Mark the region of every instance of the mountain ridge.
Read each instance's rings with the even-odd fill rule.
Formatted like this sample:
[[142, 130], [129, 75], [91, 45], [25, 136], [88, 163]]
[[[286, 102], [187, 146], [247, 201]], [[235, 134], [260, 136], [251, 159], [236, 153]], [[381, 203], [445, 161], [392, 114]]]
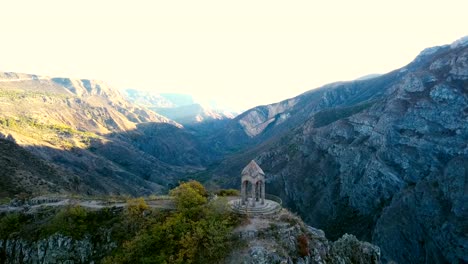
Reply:
[[[255, 160], [267, 174], [267, 191], [280, 196], [287, 207], [301, 215], [308, 224], [323, 229], [333, 239], [350, 232], [360, 239], [371, 241], [381, 247], [384, 261], [397, 261], [401, 263], [437, 262], [468, 262], [465, 220], [468, 216], [466, 193], [468, 173], [468, 43], [465, 38], [452, 44], [424, 50], [408, 65], [375, 78], [328, 84], [274, 104], [254, 107], [231, 120], [215, 120], [191, 126], [183, 126], [160, 116], [148, 109], [130, 102], [119, 93], [99, 82], [7, 73], [0, 75], [0, 134], [19, 145], [1, 141], [9, 150], [21, 152], [24, 148], [51, 168], [57, 167], [58, 185], [78, 187], [77, 192], [138, 195], [164, 191], [187, 179], [204, 179], [211, 187], [238, 187], [240, 170], [251, 160]], [[11, 164], [26, 166], [16, 157]], [[39, 172], [37, 177], [47, 177]]]
[[[190, 150], [189, 143], [193, 145], [195, 141], [193, 135], [185, 132], [180, 124], [161, 116], [146, 108], [132, 104], [117, 90], [102, 82], [83, 79], [57, 78], [42, 77], [36, 75], [9, 73], [0, 73], [0, 133], [5, 137], [11, 138], [20, 146], [47, 163], [61, 168], [61, 174], [64, 179], [71, 177], [75, 179], [76, 191], [87, 193], [130, 193], [135, 195], [142, 193], [160, 192], [175, 184], [180, 177], [202, 169], [206, 160], [198, 158], [201, 154], [196, 150]], [[138, 143], [141, 139], [146, 138], [147, 130], [142, 124], [150, 124], [154, 127], [163, 126], [167, 128], [160, 131], [158, 144], [146, 144]], [[187, 147], [171, 148], [179, 145], [170, 138], [177, 138], [183, 141]], [[30, 192], [36, 194], [34, 187]], [[169, 157], [177, 157], [176, 161]], [[170, 129], [171, 133], [163, 132]]]
[[211, 106], [207, 106], [196, 101], [192, 96], [183, 94], [171, 94], [163, 93], [159, 94], [154, 92], [135, 90], [137, 89], [126, 89], [125, 94], [130, 101], [138, 105], [141, 105], [150, 109], [159, 114], [184, 125], [193, 126], [201, 123], [234, 118], [237, 113], [223, 109]]
[[[463, 223], [467, 216], [466, 199], [468, 147], [468, 47], [467, 42], [453, 46], [447, 45], [423, 52], [412, 62], [401, 68], [373, 79], [331, 84], [292, 99], [295, 103], [289, 111], [289, 119], [277, 125], [275, 120], [252, 118], [254, 124], [267, 124], [262, 131], [245, 142], [255, 142], [257, 137], [269, 143], [257, 144], [226, 159], [213, 170], [215, 184], [232, 187], [238, 185], [239, 177], [236, 172], [242, 168], [241, 164], [248, 159], [255, 159], [268, 175], [267, 191], [279, 195], [290, 209], [300, 214], [307, 223], [322, 229], [333, 238], [345, 232], [352, 233], [360, 239], [371, 241], [381, 247], [384, 261], [394, 260], [403, 263], [467, 261], [466, 239], [463, 235]], [[248, 110], [252, 113], [267, 117], [273, 112], [268, 105]], [[248, 112], [240, 115], [236, 121], [249, 116]], [[299, 102], [305, 98], [309, 103], [304, 107]], [[284, 129], [288, 121], [292, 128]], [[293, 109], [301, 105], [300, 112]]]

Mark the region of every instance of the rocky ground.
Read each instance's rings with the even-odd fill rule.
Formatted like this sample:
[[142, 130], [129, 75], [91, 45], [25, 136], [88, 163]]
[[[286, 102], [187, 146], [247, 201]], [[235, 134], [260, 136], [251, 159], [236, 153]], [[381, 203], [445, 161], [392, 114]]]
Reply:
[[[345, 235], [335, 242], [328, 241], [323, 231], [308, 226], [297, 216], [284, 209], [278, 213], [266, 216], [254, 216], [248, 217], [236, 228], [232, 232], [232, 241], [236, 241], [231, 249], [229, 254], [222, 263], [229, 264], [242, 264], [281, 263], [288, 264], [299, 263], [303, 264], [310, 263], [380, 263], [380, 249], [376, 246], [366, 242], [361, 242], [351, 235]], [[103, 225], [92, 227], [93, 232], [74, 237], [57, 232], [50, 233], [49, 235], [33, 238], [24, 233], [14, 234], [5, 239], [0, 239], [0, 263], [98, 263], [118, 247], [118, 243], [114, 240], [116, 231], [103, 223]], [[41, 219], [40, 215], [46, 212], [51, 208], [68, 204], [69, 200], [47, 198], [36, 202], [41, 204], [30, 206], [28, 211], [20, 211], [23, 213], [37, 216], [30, 219]], [[114, 214], [119, 214], [126, 203], [106, 203], [94, 200], [95, 201], [80, 201], [79, 205], [95, 212], [109, 210]], [[148, 202], [149, 207], [168, 209], [172, 204], [166, 200], [153, 200]]]
[[225, 259], [225, 264], [253, 264], [282, 263], [286, 264], [293, 263], [380, 263], [380, 250], [378, 247], [366, 242], [362, 242], [358, 240], [354, 236], [346, 234], [336, 242], [331, 242], [325, 237], [325, 233], [321, 230], [313, 228], [304, 224], [300, 218], [283, 209], [276, 215], [252, 217], [248, 218], [245, 223], [238, 227], [234, 231], [234, 236], [239, 237], [242, 246], [232, 251], [230, 255]]

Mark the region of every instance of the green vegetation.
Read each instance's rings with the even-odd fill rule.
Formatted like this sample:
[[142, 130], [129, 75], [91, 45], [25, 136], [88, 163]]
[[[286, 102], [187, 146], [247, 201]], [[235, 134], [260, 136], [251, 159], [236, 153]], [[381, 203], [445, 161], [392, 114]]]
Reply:
[[371, 107], [375, 102], [375, 101], [368, 102], [348, 107], [336, 108], [323, 110], [319, 112], [314, 115], [314, 127], [318, 128], [332, 123], [338, 120], [351, 116], [364, 110]]
[[70, 96], [63, 94], [39, 91], [32, 91], [16, 90], [4, 89], [0, 89], [0, 98], [7, 98], [11, 100], [19, 100], [29, 98], [45, 98], [43, 97], [54, 98], [66, 99], [70, 98]]
[[81, 147], [82, 146], [88, 146], [90, 143], [92, 138], [96, 138], [98, 137], [95, 133], [79, 131], [63, 124], [50, 124], [38, 121], [37, 119], [25, 116], [21, 116], [19, 117], [0, 117], [0, 127], [2, 127], [19, 133], [34, 139], [46, 141], [53, 145], [60, 146], [69, 149], [75, 146]]
[[[0, 205], [2, 205], [9, 204], [11, 200], [9, 197], [2, 197], [4, 198], [0, 198]], [[0, 183], [0, 187], [3, 187], [2, 184], [3, 183]]]
[[42, 237], [58, 233], [78, 239], [84, 236], [88, 230], [88, 226], [91, 226], [91, 217], [88, 217], [88, 212], [83, 208], [79, 206], [69, 206], [58, 212], [42, 229]]
[[206, 204], [207, 200], [207, 192], [204, 188], [199, 182], [194, 181], [190, 181], [182, 184], [180, 186], [170, 191], [170, 195], [174, 197], [176, 204], [178, 209], [182, 211], [195, 209], [201, 205]]
[[207, 191], [199, 182], [190, 181], [181, 184], [170, 192], [171, 199], [175, 201], [177, 209], [172, 211], [152, 209], [143, 198], [129, 199], [124, 209], [111, 208], [100, 210], [88, 210], [77, 205], [60, 208], [44, 207], [34, 214], [7, 214], [0, 217], [0, 239], [20, 237], [24, 239], [33, 241], [45, 238], [58, 233], [77, 239], [88, 237], [95, 243], [100, 244], [110, 243], [107, 239], [110, 233], [111, 241], [117, 243], [117, 248], [108, 252], [102, 263], [216, 263], [227, 255], [235, 244], [237, 240], [231, 237], [232, 229], [239, 224], [241, 219], [227, 210], [227, 200], [220, 198], [209, 201]]
[[[231, 235], [232, 228], [239, 222], [238, 218], [228, 212], [225, 207], [227, 202], [220, 199], [212, 201], [207, 200], [208, 195], [204, 187], [199, 182], [192, 181], [181, 184], [170, 192], [176, 202], [177, 210], [161, 220], [146, 225], [133, 239], [124, 243], [122, 247], [112, 256], [106, 258], [103, 263], [215, 263], [229, 252], [233, 242]], [[134, 218], [142, 215], [141, 210], [132, 210]], [[141, 201], [136, 203], [135, 209], [141, 207]]]
[[11, 213], [0, 216], [0, 239], [5, 239], [19, 237], [23, 239], [34, 241], [48, 237], [56, 233], [59, 233], [77, 239], [82, 239], [85, 235], [89, 235], [93, 237], [97, 237], [101, 236], [102, 228], [107, 228], [113, 231], [118, 231], [116, 223], [122, 220], [123, 216], [114, 214], [110, 209], [105, 209], [97, 211], [91, 211], [76, 205], [59, 208], [46, 207], [41, 209], [35, 214], [29, 214]]
[[21, 225], [23, 221], [24, 223], [24, 216], [20, 214], [16, 213], [12, 213], [7, 215], [0, 219], [0, 238], [5, 238], [14, 233], [20, 231]]
[[222, 189], [217, 192], [217, 195], [225, 197], [226, 196], [239, 196], [240, 194], [239, 190], [235, 189]]

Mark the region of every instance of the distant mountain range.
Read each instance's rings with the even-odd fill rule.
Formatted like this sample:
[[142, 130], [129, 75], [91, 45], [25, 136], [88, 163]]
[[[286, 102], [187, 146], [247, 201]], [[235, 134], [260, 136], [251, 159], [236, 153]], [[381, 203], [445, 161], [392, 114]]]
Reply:
[[206, 106], [196, 102], [192, 96], [184, 94], [156, 93], [131, 89], [127, 89], [125, 91], [129, 100], [134, 103], [148, 108], [172, 120], [184, 125], [191, 125], [203, 122], [216, 120], [231, 119], [235, 117], [238, 113], [224, 109], [218, 109], [214, 106]]
[[352, 233], [381, 247], [384, 261], [394, 260], [399, 263], [459, 263], [468, 261], [468, 246], [466, 223], [468, 216], [468, 81], [468, 37], [452, 44], [424, 50], [414, 61], [402, 68], [375, 78], [330, 84], [276, 104], [256, 107], [241, 114], [226, 126], [227, 131], [217, 134], [226, 147], [242, 144], [244, 149], [227, 158], [211, 171], [214, 184], [234, 187], [239, 185], [239, 172], [249, 160], [255, 159], [267, 175], [267, 191], [280, 196], [288, 207], [300, 214], [309, 224], [321, 228], [333, 239], [344, 233]]
[[[183, 129], [181, 125], [148, 109], [129, 102], [120, 92], [99, 81], [44, 77], [33, 75], [10, 73], [0, 73], [0, 133], [2, 137], [16, 143], [7, 147], [0, 160], [9, 164], [28, 164], [32, 159], [21, 160], [20, 156], [12, 156], [8, 153], [13, 149], [20, 151], [20, 146], [28, 150], [53, 171], [43, 180], [50, 188], [32, 184], [27, 188], [16, 188], [34, 194], [50, 191], [58, 192], [103, 193], [127, 193], [136, 194], [160, 192], [177, 183], [179, 178], [202, 169], [212, 152], [208, 155], [198, 153], [204, 148], [192, 134]], [[25, 186], [23, 177], [41, 177], [42, 173], [13, 177], [4, 171], [0, 174], [2, 180], [10, 186]], [[35, 170], [33, 165], [29, 170]]]
[[301, 215], [308, 224], [325, 230], [328, 237], [334, 239], [348, 232], [381, 246], [384, 261], [394, 260], [399, 263], [468, 263], [468, 242], [466, 238], [468, 164], [468, 37], [448, 45], [426, 49], [410, 64], [389, 73], [353, 81], [332, 83], [278, 103], [255, 107], [235, 117], [198, 105], [190, 96], [158, 94], [129, 90], [124, 95], [101, 82], [9, 73], [0, 73], [0, 164], [7, 169], [0, 172], [0, 196], [12, 196], [24, 192], [30, 195], [46, 193], [125, 193], [139, 195], [165, 191], [181, 180], [192, 178], [202, 181], [212, 188], [239, 187], [241, 169], [253, 158], [261, 166], [267, 177], [266, 191], [281, 197], [285, 206]]

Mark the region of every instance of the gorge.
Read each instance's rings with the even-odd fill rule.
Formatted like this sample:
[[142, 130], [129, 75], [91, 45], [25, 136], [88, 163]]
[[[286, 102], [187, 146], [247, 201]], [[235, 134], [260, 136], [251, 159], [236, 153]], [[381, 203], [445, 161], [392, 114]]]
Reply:
[[278, 103], [252, 108], [233, 118], [210, 118], [205, 122], [180, 124], [140, 104], [146, 98], [127, 97], [121, 92], [99, 81], [55, 78], [13, 73], [0, 73], [0, 162], [3, 168], [0, 174], [0, 199], [55, 194], [66, 195], [125, 195], [140, 196], [166, 193], [180, 182], [194, 179], [202, 182], [210, 190], [239, 187], [241, 169], [252, 159], [264, 170], [268, 192], [280, 196], [285, 207], [301, 216], [306, 224], [324, 230], [329, 239], [337, 240], [346, 233], [379, 246], [383, 262], [412, 263], [468, 263], [468, 240], [467, 236], [468, 200], [468, 37], [451, 44], [424, 50], [409, 64], [386, 74], [358, 80], [332, 83]]

